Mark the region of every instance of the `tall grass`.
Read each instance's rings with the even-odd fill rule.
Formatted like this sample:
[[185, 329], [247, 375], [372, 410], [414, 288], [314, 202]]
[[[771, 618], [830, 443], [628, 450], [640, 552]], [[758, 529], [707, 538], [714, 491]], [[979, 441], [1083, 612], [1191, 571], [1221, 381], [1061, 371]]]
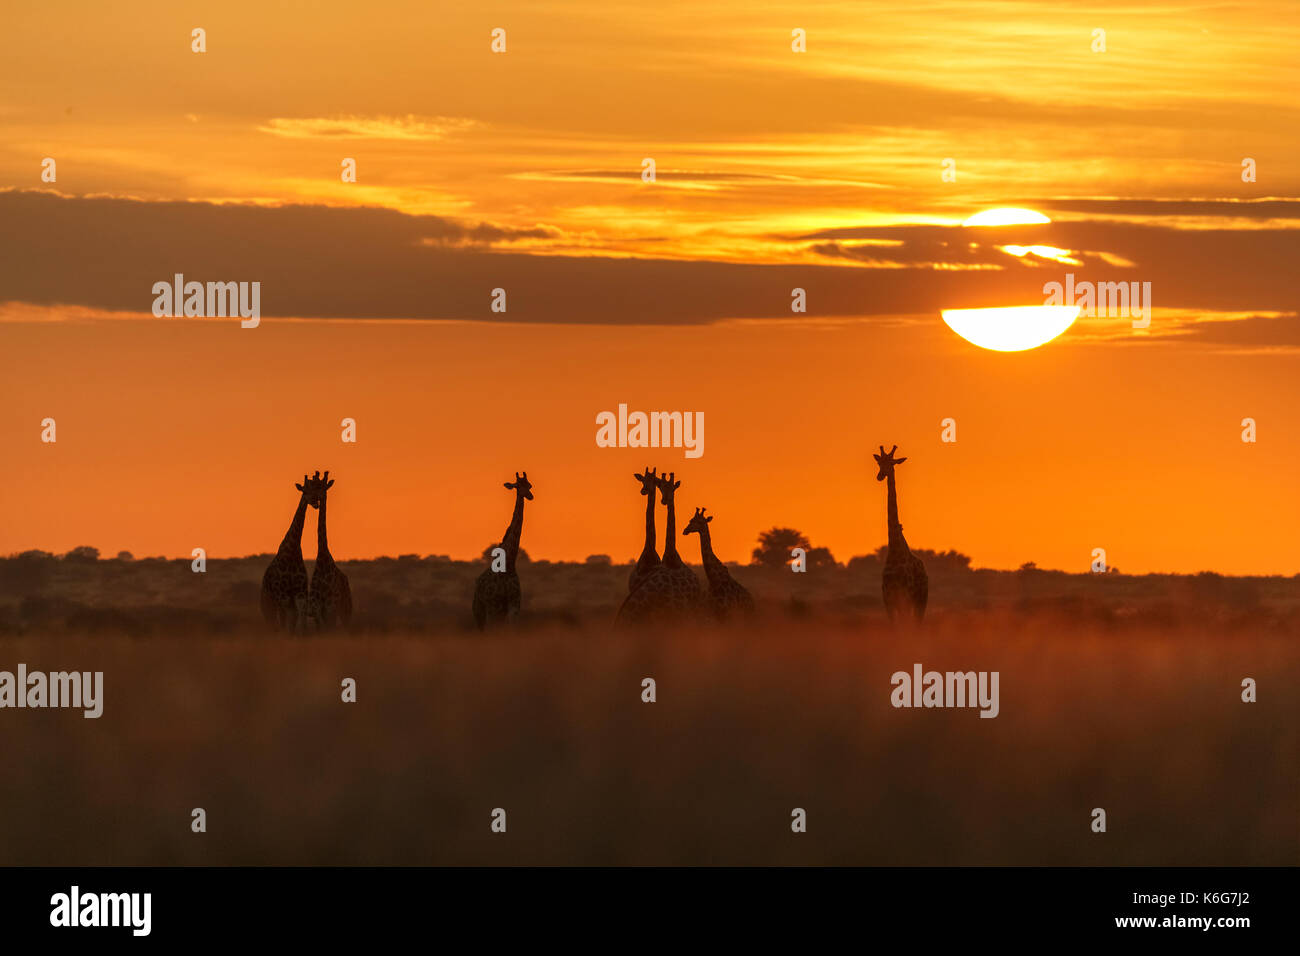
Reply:
[[[60, 625], [57, 637], [32, 630], [0, 636], [0, 668], [104, 670], [105, 711], [98, 721], [70, 711], [0, 710], [5, 770], [0, 776], [0, 864], [1096, 864], [1227, 865], [1297, 863], [1297, 691], [1300, 681], [1294, 617], [1258, 607], [1259, 627], [1248, 619], [1081, 615], [1071, 605], [938, 610], [919, 633], [891, 632], [873, 609], [811, 607], [790, 615], [772, 598], [758, 629], [615, 635], [597, 614], [496, 635], [474, 636], [458, 629], [303, 639], [163, 632], [146, 638]], [[1000, 671], [1001, 715], [981, 720], [975, 710], [893, 709], [889, 675], [920, 661], [927, 669]], [[1241, 703], [1240, 682], [1249, 675], [1259, 682], [1259, 703]], [[356, 704], [340, 702], [340, 681], [349, 676], [359, 683]], [[190, 832], [193, 807], [207, 810], [208, 833]], [[790, 832], [794, 807], [808, 811], [808, 833]], [[1107, 810], [1108, 832], [1090, 832], [1092, 808]], [[490, 833], [490, 812], [506, 809], [507, 833]], [[641, 702], [645, 677], [657, 681], [657, 703]]]

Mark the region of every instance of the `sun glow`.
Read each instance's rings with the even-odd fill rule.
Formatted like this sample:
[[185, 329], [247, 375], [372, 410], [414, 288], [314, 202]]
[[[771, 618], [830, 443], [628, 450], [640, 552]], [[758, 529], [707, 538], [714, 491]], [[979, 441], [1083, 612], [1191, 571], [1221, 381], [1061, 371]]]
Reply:
[[1064, 264], [1081, 266], [1084, 262], [1072, 257], [1072, 250], [1046, 245], [1005, 245], [997, 248], [1011, 255], [1021, 258], [1031, 254], [1039, 258], [1052, 260]]
[[963, 226], [995, 226], [1051, 223], [1050, 219], [1046, 216], [1033, 210], [1016, 207], [1002, 207], [982, 211], [971, 216], [962, 223]]
[[976, 309], [952, 309], [942, 310], [943, 321], [956, 333], [971, 343], [986, 349], [1006, 352], [1032, 349], [1052, 340], [1068, 329], [1080, 313], [1080, 306], [1020, 306]]

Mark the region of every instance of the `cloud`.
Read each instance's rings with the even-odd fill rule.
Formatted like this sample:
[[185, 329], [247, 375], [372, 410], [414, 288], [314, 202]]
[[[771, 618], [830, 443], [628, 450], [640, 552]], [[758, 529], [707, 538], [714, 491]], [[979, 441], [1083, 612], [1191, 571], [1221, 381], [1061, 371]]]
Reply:
[[[1070, 222], [979, 231], [955, 227], [910, 225], [828, 230], [787, 238], [802, 260], [775, 264], [525, 253], [500, 244], [550, 242], [558, 234], [548, 226], [517, 228], [374, 208], [157, 202], [115, 198], [71, 198], [38, 191], [0, 191], [0, 297], [37, 305], [62, 304], [137, 313], [150, 311], [153, 284], [178, 272], [198, 281], [261, 281], [264, 317], [459, 319], [537, 323], [692, 324], [741, 319], [811, 320], [831, 316], [937, 315], [939, 309], [1040, 303], [1044, 284], [1072, 271], [1079, 280], [1152, 282], [1153, 336], [1175, 331], [1161, 322], [1160, 309], [1245, 313], [1291, 313], [1296, 305], [1292, 267], [1300, 253], [1300, 229], [1184, 230], [1117, 222]], [[1041, 261], [1032, 266], [992, 244], [1047, 245], [1075, 251], [1084, 267]], [[1277, 321], [1251, 325], [1252, 344], [1292, 343], [1293, 326]], [[790, 313], [791, 289], [807, 289], [809, 315]], [[492, 313], [488, 305], [494, 288], [507, 289], [508, 313]], [[893, 268], [864, 268], [852, 260], [870, 256], [892, 263]], [[1199, 342], [1222, 342], [1222, 329], [1194, 333]], [[1103, 250], [1134, 267], [1110, 265], [1097, 254], [1077, 250]], [[808, 260], [809, 249], [827, 259], [824, 265]], [[1004, 268], [960, 268], [996, 263]]]
[[[1300, 228], [1218, 228], [1182, 229], [1157, 223], [1096, 220], [1013, 226], [975, 232], [958, 226], [904, 225], [830, 229], [787, 238], [794, 242], [809, 241], [809, 251], [834, 258], [860, 258], [921, 268], [935, 262], [990, 263], [1008, 266], [988, 282], [971, 276], [963, 298], [947, 302], [944, 307], [978, 307], [1041, 302], [1041, 283], [1071, 272], [1080, 280], [1152, 282], [1155, 306], [1220, 312], [1289, 310], [1294, 307], [1294, 262], [1300, 259]], [[1047, 246], [1068, 250], [1085, 265], [1073, 266], [1038, 257], [1011, 258], [996, 247], [1012, 244]], [[901, 240], [901, 247], [887, 250], [858, 250], [853, 242], [884, 239]]]
[[258, 127], [259, 131], [286, 138], [301, 139], [360, 139], [383, 140], [441, 140], [449, 134], [470, 128], [477, 125], [472, 119], [443, 117], [420, 117], [409, 114], [403, 117], [373, 116], [352, 116], [291, 118], [275, 117]]
[[440, 224], [438, 228], [430, 230], [433, 234], [422, 237], [421, 242], [426, 245], [492, 245], [504, 242], [514, 242], [528, 240], [560, 240], [564, 235], [560, 230], [541, 225], [528, 228], [509, 228], [486, 223], [471, 225], [436, 217], [425, 217], [436, 221]]
[[1231, 321], [1194, 321], [1182, 327], [1179, 333], [1191, 340], [1207, 344], [1236, 347], [1240, 349], [1300, 350], [1300, 314], [1292, 313], [1288, 315], [1253, 315], [1235, 318]]
[[[656, 167], [656, 185], [682, 188], [711, 189], [774, 185], [789, 186], [848, 186], [867, 189], [883, 189], [888, 187], [879, 183], [788, 174], [770, 174], [680, 169]], [[587, 169], [532, 171], [513, 174], [512, 178], [531, 181], [608, 183], [624, 185], [641, 181], [642, 169], [638, 165], [624, 169]]]
[[1250, 200], [1240, 199], [1039, 199], [1024, 200], [1022, 204], [1038, 209], [1086, 213], [1095, 217], [1115, 216], [1134, 217], [1217, 217], [1268, 220], [1300, 219], [1300, 200], [1287, 198]]

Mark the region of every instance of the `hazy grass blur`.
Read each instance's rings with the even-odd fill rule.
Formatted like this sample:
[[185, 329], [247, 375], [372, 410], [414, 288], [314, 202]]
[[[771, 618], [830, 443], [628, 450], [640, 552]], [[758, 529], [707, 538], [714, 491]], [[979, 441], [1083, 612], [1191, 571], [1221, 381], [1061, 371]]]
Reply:
[[[529, 623], [515, 632], [480, 636], [465, 627], [475, 565], [415, 560], [345, 564], [358, 603], [358, 634], [292, 639], [265, 634], [257, 619], [255, 582], [265, 560], [210, 562], [207, 575], [191, 574], [188, 562], [52, 562], [43, 572], [0, 567], [0, 669], [104, 670], [105, 716], [87, 721], [78, 711], [0, 710], [5, 773], [0, 774], [0, 864], [1293, 864], [1297, 862], [1300, 587], [1295, 579], [1156, 578], [980, 572], [934, 577], [932, 615], [919, 634], [889, 631], [879, 611], [878, 578], [850, 582], [844, 568], [820, 575], [734, 569], [759, 598], [763, 622], [751, 631], [704, 630], [632, 637], [608, 626], [626, 583], [626, 566], [532, 564], [521, 569]], [[892, 709], [889, 676], [919, 661], [928, 669], [1001, 671], [1001, 716], [980, 720], [977, 710]], [[807, 809], [809, 832], [790, 833], [791, 808]], [[1241, 703], [1241, 679], [1258, 680], [1259, 703]], [[492, 808], [507, 809], [508, 833], [489, 832]], [[1107, 809], [1108, 833], [1090, 832], [1091, 808]], [[342, 678], [358, 680], [358, 703], [340, 702]], [[207, 810], [208, 833], [190, 832], [191, 808]], [[658, 702], [641, 702], [642, 678], [657, 680]]]

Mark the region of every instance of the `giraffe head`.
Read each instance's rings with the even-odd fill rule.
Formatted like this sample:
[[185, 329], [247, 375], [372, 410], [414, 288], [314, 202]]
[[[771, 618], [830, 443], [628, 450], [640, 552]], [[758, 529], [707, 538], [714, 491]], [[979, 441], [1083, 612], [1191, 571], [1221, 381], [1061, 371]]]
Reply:
[[318, 483], [318, 495], [316, 500], [313, 504], [318, 508], [324, 503], [327, 490], [334, 484], [334, 480], [329, 478], [329, 471], [327, 470], [321, 478], [315, 479]]
[[682, 531], [682, 535], [693, 533], [703, 533], [707, 532], [707, 524], [713, 520], [713, 516], [706, 516], [706, 508], [696, 508], [693, 516]]
[[905, 457], [895, 458], [894, 454], [897, 450], [897, 444], [891, 448], [890, 452], [886, 453], [882, 445], [880, 445], [880, 454], [872, 454], [879, 467], [877, 481], [882, 481], [893, 475], [894, 467], [908, 459]]
[[315, 508], [319, 508], [327, 488], [333, 485], [333, 481], [328, 479], [328, 471], [322, 479], [319, 469], [312, 477], [305, 476], [302, 484], [296, 484], [296, 488], [304, 495], [308, 504]]
[[666, 506], [671, 503], [676, 489], [680, 487], [681, 481], [675, 481], [675, 472], [670, 472], [659, 476], [655, 481], [661, 493], [661, 503]]
[[534, 497], [532, 493], [532, 486], [528, 479], [526, 471], [522, 473], [516, 473], [516, 480], [513, 482], [507, 482], [503, 484], [506, 489], [515, 490], [517, 495], [531, 501]]
[[656, 470], [647, 466], [643, 474], [633, 474], [633, 477], [642, 484], [641, 495], [646, 496], [652, 496], [655, 489], [658, 483], [658, 478], [656, 474]]

